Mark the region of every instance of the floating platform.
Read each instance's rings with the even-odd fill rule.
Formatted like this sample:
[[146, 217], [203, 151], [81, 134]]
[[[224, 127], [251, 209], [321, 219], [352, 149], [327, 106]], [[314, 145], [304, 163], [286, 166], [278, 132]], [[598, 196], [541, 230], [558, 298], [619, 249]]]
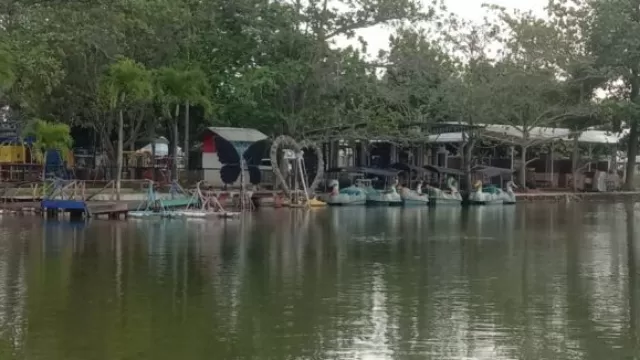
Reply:
[[175, 208], [184, 207], [195, 204], [194, 200], [191, 198], [178, 198], [176, 199], [163, 199], [159, 200], [160, 203], [162, 207], [167, 208]]
[[41, 214], [49, 216], [58, 216], [62, 214], [67, 214], [72, 218], [95, 218], [104, 217], [112, 219], [116, 219], [126, 215], [132, 205], [130, 202], [109, 202], [99, 201], [89, 202], [77, 200], [44, 200], [40, 202], [12, 202], [0, 204], [0, 212], [12, 214]]
[[48, 216], [56, 216], [62, 213], [68, 213], [71, 218], [87, 218], [105, 216], [111, 219], [116, 219], [126, 215], [129, 210], [129, 204], [122, 202], [88, 202], [80, 200], [43, 200], [40, 204], [41, 211]]

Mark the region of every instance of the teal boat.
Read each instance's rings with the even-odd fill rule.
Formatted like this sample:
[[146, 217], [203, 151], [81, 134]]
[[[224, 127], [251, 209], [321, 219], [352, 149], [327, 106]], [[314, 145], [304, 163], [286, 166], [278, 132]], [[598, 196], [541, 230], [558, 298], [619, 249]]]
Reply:
[[[403, 163], [396, 163], [391, 165], [391, 168], [401, 171], [404, 175], [405, 183], [398, 187], [398, 191], [402, 200], [402, 204], [405, 206], [427, 206], [429, 203], [429, 196], [422, 191], [424, 182], [422, 179], [426, 173], [426, 169], [416, 166]], [[412, 181], [416, 185], [415, 190], [410, 188], [413, 186]]]
[[343, 206], [366, 205], [367, 194], [365, 189], [361, 187], [352, 185], [343, 189], [339, 189], [339, 182], [333, 179], [330, 183], [331, 192], [322, 198], [323, 201], [332, 206]]
[[415, 191], [408, 188], [402, 188], [400, 191], [400, 195], [403, 201], [403, 206], [425, 206], [429, 204], [429, 198], [428, 194], [423, 193], [422, 190], [423, 182], [419, 181], [417, 185]]

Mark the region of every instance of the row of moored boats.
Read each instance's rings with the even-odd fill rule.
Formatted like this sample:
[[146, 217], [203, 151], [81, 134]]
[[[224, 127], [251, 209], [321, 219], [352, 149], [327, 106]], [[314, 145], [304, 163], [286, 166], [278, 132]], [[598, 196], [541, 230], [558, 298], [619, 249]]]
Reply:
[[[423, 186], [423, 182], [419, 181], [414, 189], [399, 186], [396, 179], [393, 185], [385, 189], [375, 189], [372, 185], [371, 180], [365, 179], [358, 179], [353, 185], [340, 189], [338, 180], [331, 180], [329, 184], [330, 192], [324, 195], [321, 199], [329, 205], [336, 206], [355, 206], [359, 205], [380, 206], [410, 206], [441, 205], [461, 205], [464, 199], [458, 190], [454, 179], [450, 177], [447, 181], [447, 191], [431, 186], [426, 186], [426, 192]], [[516, 197], [514, 192], [515, 184], [510, 180], [504, 190], [494, 186], [485, 186], [480, 182], [476, 182], [468, 199], [470, 204], [479, 205], [493, 205], [516, 204]]]

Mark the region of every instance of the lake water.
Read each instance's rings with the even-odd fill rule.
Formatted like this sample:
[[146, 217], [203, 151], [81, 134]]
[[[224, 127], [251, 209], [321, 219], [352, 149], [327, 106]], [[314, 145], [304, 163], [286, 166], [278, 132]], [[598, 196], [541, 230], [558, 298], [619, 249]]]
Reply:
[[94, 221], [89, 224], [47, 223], [35, 217], [0, 217], [0, 359], [4, 360], [265, 359], [638, 359], [640, 355], [640, 247], [638, 238], [640, 211], [627, 204], [577, 204], [534, 204], [503, 208], [369, 209], [362, 208], [318, 209], [312, 211], [264, 210], [234, 221]]

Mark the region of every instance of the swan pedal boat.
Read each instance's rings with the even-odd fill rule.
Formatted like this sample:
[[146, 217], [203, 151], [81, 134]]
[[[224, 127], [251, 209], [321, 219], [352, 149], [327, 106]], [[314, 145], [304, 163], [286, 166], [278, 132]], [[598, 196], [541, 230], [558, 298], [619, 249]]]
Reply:
[[377, 190], [371, 187], [368, 188], [367, 195], [367, 199], [366, 204], [372, 206], [403, 206], [403, 200], [401, 196], [397, 191], [398, 181], [399, 180], [395, 179], [394, 183], [389, 189], [383, 190]]
[[365, 205], [367, 200], [367, 192], [361, 187], [352, 185], [343, 189], [339, 189], [339, 184], [337, 180], [332, 180], [329, 185], [332, 191], [323, 198], [323, 202], [331, 206], [342, 206]]
[[419, 181], [415, 191], [408, 188], [401, 188], [400, 193], [404, 206], [423, 206], [429, 204], [429, 196], [422, 193], [422, 181]]
[[434, 187], [428, 185], [428, 192], [431, 205], [461, 205], [463, 200], [461, 195], [458, 190], [456, 181], [451, 176], [447, 180], [447, 186], [449, 190], [447, 191]]
[[494, 186], [483, 187], [482, 181], [479, 181], [474, 184], [474, 191], [470, 194], [469, 199], [470, 204], [477, 205], [512, 205], [516, 203], [516, 197], [513, 189], [518, 187], [510, 180], [506, 185], [506, 191], [503, 190]]

